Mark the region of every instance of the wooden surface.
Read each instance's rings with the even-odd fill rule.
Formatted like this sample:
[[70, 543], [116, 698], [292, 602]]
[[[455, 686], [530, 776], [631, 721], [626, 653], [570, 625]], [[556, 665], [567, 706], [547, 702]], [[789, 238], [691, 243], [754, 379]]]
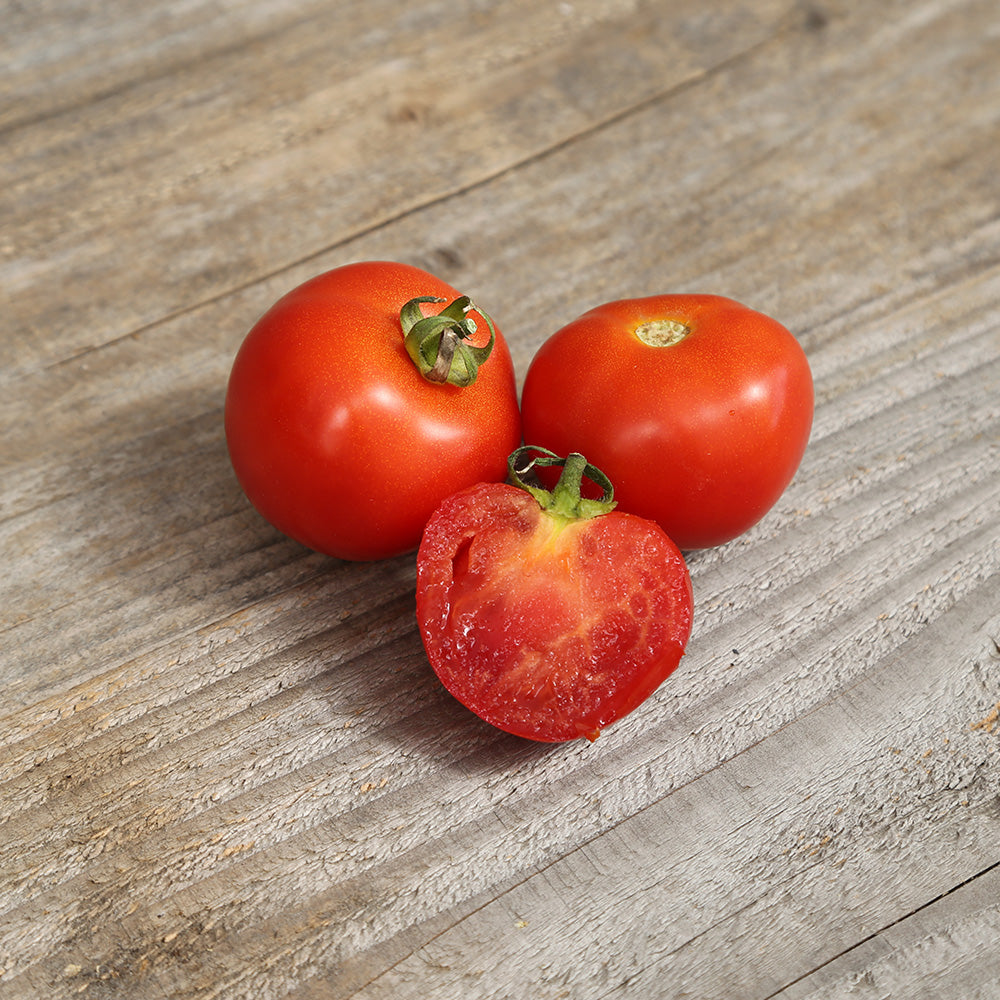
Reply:
[[[0, 448], [0, 996], [18, 998], [782, 998], [997, 998], [1000, 991], [1000, 22], [994, 0], [746, 0], [706, 6], [702, 0], [248, 1], [10, 0], [1, 4], [0, 171]], [[682, 667], [645, 706], [589, 744], [542, 747], [493, 731], [448, 697], [429, 671], [413, 621], [414, 558], [359, 565], [325, 559], [280, 536], [249, 508], [228, 467], [220, 410], [232, 355], [254, 319], [291, 285], [331, 266], [366, 257], [399, 259], [431, 269], [484, 304], [505, 330], [521, 378], [536, 347], [561, 324], [604, 300], [673, 290], [724, 293], [777, 317], [800, 338], [815, 372], [818, 405], [812, 442], [795, 483], [761, 525], [727, 546], [689, 556], [697, 603], [695, 630]]]

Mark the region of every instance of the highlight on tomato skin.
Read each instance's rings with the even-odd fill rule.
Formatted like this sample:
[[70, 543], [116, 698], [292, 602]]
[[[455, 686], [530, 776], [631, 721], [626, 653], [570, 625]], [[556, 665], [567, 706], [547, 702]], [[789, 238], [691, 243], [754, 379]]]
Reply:
[[493, 483], [475, 485], [444, 500], [427, 525], [417, 559], [417, 617], [430, 664], [448, 691], [475, 714], [501, 730], [543, 743], [597, 737], [601, 731], [642, 704], [678, 666], [690, 635], [693, 613], [691, 581], [682, 554], [656, 523], [614, 510], [610, 496], [603, 509], [573, 516], [563, 508], [543, 508], [537, 496], [520, 485]]

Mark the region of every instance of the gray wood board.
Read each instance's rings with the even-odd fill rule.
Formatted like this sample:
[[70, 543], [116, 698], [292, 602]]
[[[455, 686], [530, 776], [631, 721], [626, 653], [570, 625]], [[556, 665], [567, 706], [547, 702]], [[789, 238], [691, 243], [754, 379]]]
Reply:
[[[0, 378], [0, 685], [0, 997], [408, 997], [987, 998], [999, 996], [1000, 608], [1000, 174], [1000, 78], [994, 5], [984, 2], [733, 3], [710, 17], [699, 3], [432, 4], [259, 2], [238, 5], [45, 3], [6, 7], [0, 130], [0, 284], [5, 290]], [[349, 259], [400, 258], [436, 272], [490, 310], [508, 338], [520, 378], [543, 338], [586, 308], [609, 299], [669, 291], [717, 291], [776, 316], [800, 338], [817, 379], [815, 432], [799, 474], [772, 514], [738, 541], [689, 556], [696, 597], [696, 628], [681, 668], [646, 704], [590, 745], [537, 746], [494, 731], [449, 698], [431, 674], [413, 624], [413, 556], [369, 564], [336, 563], [281, 537], [248, 506], [229, 469], [220, 419], [225, 380], [237, 345], [258, 314], [296, 282]]]

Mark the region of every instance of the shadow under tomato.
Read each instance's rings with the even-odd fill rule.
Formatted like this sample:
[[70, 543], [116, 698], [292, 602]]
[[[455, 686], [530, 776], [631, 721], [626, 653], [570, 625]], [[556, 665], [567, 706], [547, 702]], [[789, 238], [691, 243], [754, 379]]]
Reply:
[[378, 728], [378, 738], [406, 760], [418, 760], [431, 768], [457, 769], [483, 777], [508, 774], [513, 770], [553, 757], [561, 757], [570, 749], [585, 746], [587, 741], [580, 740], [564, 743], [537, 742], [507, 733], [484, 721], [450, 694], [432, 671], [415, 627], [405, 653], [392, 668], [399, 671], [402, 683], [392, 697], [403, 700], [411, 710], [391, 723]]

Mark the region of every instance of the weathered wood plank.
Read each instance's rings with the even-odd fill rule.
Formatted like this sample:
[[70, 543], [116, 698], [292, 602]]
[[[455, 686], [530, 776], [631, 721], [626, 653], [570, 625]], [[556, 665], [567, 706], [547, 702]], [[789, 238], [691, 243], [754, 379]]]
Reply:
[[[667, 724], [667, 732], [654, 731], [653, 739], [658, 746], [671, 746], [666, 760], [650, 760], [640, 771], [642, 780], [631, 796], [624, 791], [635, 779], [634, 771], [644, 757], [633, 748], [618, 763], [626, 773], [616, 773], [610, 783], [619, 808], [628, 816], [630, 810], [641, 809], [648, 796], [655, 796], [657, 787], [663, 795], [673, 786], [679, 766], [694, 768], [688, 775], [692, 778], [700, 772], [699, 768], [711, 769], [714, 761], [724, 759], [736, 749], [731, 731], [735, 727], [739, 734], [738, 740], [760, 740], [771, 727], [783, 725], [789, 717], [801, 714], [804, 709], [803, 697], [822, 697], [822, 691], [831, 689], [819, 687], [816, 679], [810, 680], [808, 673], [811, 663], [823, 662], [823, 684], [850, 684], [851, 671], [861, 671], [872, 668], [872, 656], [885, 653], [888, 646], [886, 639], [887, 622], [896, 617], [894, 610], [897, 606], [908, 616], [910, 598], [921, 598], [930, 582], [932, 597], [924, 597], [925, 604], [921, 611], [922, 618], [937, 605], [939, 610], [955, 600], [956, 590], [961, 593], [990, 567], [995, 575], [997, 557], [995, 542], [997, 536], [996, 505], [987, 503], [985, 510], [993, 514], [993, 519], [979, 532], [972, 532], [965, 544], [957, 550], [954, 546], [940, 559], [937, 567], [932, 566], [937, 556], [922, 551], [918, 545], [900, 545], [899, 524], [895, 525], [896, 530], [875, 539], [859, 538], [853, 533], [847, 536], [857, 553], [859, 545], [869, 547], [873, 541], [882, 543], [870, 557], [874, 559], [890, 557], [893, 545], [917, 560], [911, 572], [898, 584], [889, 579], [874, 595], [883, 597], [875, 602], [860, 580], [859, 589], [852, 588], [848, 591], [853, 601], [849, 605], [843, 596], [833, 623], [842, 630], [845, 614], [853, 620], [853, 631], [838, 633], [838, 628], [815, 634], [816, 599], [817, 588], [803, 586], [795, 587], [792, 581], [783, 581], [781, 586], [774, 589], [786, 594], [790, 590], [797, 590], [801, 604], [798, 611], [789, 612], [786, 629], [810, 620], [812, 614], [813, 630], [804, 652], [793, 644], [784, 654], [781, 664], [771, 664], [767, 650], [773, 641], [781, 647], [780, 634], [776, 642], [773, 632], [776, 622], [767, 616], [760, 622], [763, 606], [752, 613], [738, 616], [734, 622], [726, 622], [703, 633], [702, 659], [697, 658], [689, 662], [689, 669], [677, 677], [677, 682], [665, 696], [665, 704], [660, 704], [660, 725]], [[208, 836], [208, 829], [220, 831], [220, 817], [217, 813], [208, 818], [208, 827], [196, 825], [192, 830], [184, 825], [170, 826], [170, 822], [180, 818], [175, 814], [166, 816], [165, 836], [162, 843], [145, 847], [146, 857], [155, 864], [153, 870], [145, 869], [137, 860], [114, 879], [110, 878], [110, 870], [102, 875], [102, 866], [96, 868], [84, 850], [80, 858], [86, 865], [89, 888], [78, 886], [72, 894], [74, 909], [96, 907], [90, 914], [79, 919], [88, 924], [108, 905], [109, 900], [127, 898], [125, 887], [140, 873], [144, 884], [155, 885], [161, 880], [164, 891], [184, 866], [184, 854], [175, 859], [171, 855], [172, 845], [180, 845], [179, 834], [186, 846]], [[445, 800], [456, 802], [456, 817], [466, 818], [477, 815], [479, 809], [495, 810], [496, 802], [489, 797], [478, 806], [474, 805], [479, 794], [476, 787], [481, 776], [475, 773], [461, 786], [451, 786], [433, 765], [430, 771], [421, 774], [414, 795], [424, 813], [406, 814], [415, 807], [413, 797], [407, 795], [390, 808], [394, 811], [402, 806], [405, 812], [379, 816], [378, 811], [374, 820], [367, 814], [357, 817], [362, 825], [357, 834], [359, 844], [365, 844], [363, 857], [371, 851], [372, 845], [365, 841], [363, 830], [372, 827], [413, 830], [429, 830], [437, 820], [447, 825], [447, 817], [442, 815], [435, 796], [443, 795]], [[110, 796], [118, 799], [123, 804], [120, 809], [112, 810], [99, 806], [85, 842], [89, 844], [92, 836], [111, 826], [103, 836], [96, 838], [102, 848], [109, 837], [122, 836], [138, 836], [143, 839], [151, 833], [148, 807], [144, 804], [149, 788], [143, 788], [138, 800], [139, 811], [129, 804], [130, 795], [120, 798], [120, 787], [114, 779], [128, 776], [128, 772], [117, 771], [106, 783], [103, 794], [91, 781], [87, 783], [86, 791], [90, 800], [99, 803]], [[218, 776], [217, 780], [230, 781], [230, 754], [233, 748], [232, 738], [221, 740], [214, 732], [201, 733], [190, 748], [176, 747], [183, 757], [172, 760], [173, 752], [169, 748], [160, 754], [161, 764], [165, 771], [175, 770], [182, 773], [189, 770], [193, 759], [200, 761], [192, 779], [194, 786], [216, 791], [208, 775], [214, 770]], [[272, 825], [278, 800], [269, 796], [257, 810], [256, 818], [244, 817], [232, 833], [233, 841], [225, 840], [225, 847], [218, 847], [219, 852], [251, 842], [256, 844], [259, 837]], [[62, 893], [49, 887], [45, 896], [21, 915], [26, 918], [23, 934], [37, 935], [47, 924], [41, 913], [48, 911], [48, 921], [60, 926], [67, 914], [52, 906]], [[537, 803], [539, 783], [537, 773], [527, 784], [536, 800], [531, 806], [535, 818], [528, 821], [526, 808], [510, 828], [520, 829], [523, 837], [528, 830], [532, 831], [528, 839], [532, 850], [536, 850], [546, 822], [552, 822], [553, 816]], [[423, 687], [428, 695], [437, 689], [427, 686], [426, 670], [420, 661], [419, 652], [411, 645], [409, 649], [410, 669], [395, 700], [399, 704], [413, 705], [414, 691]], [[437, 711], [430, 719], [389, 718], [389, 723], [395, 723], [400, 745], [415, 749], [413, 738], [415, 732], [426, 734], [417, 743], [425, 742], [428, 728], [438, 731]], [[937, 516], [933, 504], [928, 508], [921, 502], [915, 519], [908, 510], [900, 510], [900, 518], [916, 539], [925, 532], [925, 522], [933, 523]], [[551, 777], [558, 790], [550, 791], [551, 810], [566, 814], [566, 795], [571, 786], [561, 768]], [[586, 807], [582, 803], [583, 816], [571, 812], [566, 819], [572, 822], [568, 830], [562, 829], [564, 850], [585, 827], [588, 820]], [[737, 641], [742, 644], [741, 655], [731, 669], [718, 662], [713, 651]], [[493, 851], [493, 841], [488, 835], [470, 845], [473, 855], [468, 858], [467, 870], [484, 871], [483, 859], [475, 855], [478, 850]], [[337, 854], [343, 850], [343, 842], [324, 833], [325, 853], [315, 843], [309, 845], [308, 857], [321, 864], [317, 856], [324, 857], [333, 849]], [[30, 838], [41, 846], [45, 831], [54, 818], [51, 812], [53, 803], [38, 817], [44, 828]], [[698, 734], [691, 742], [701, 747], [699, 753], [673, 729], [678, 723], [689, 726]], [[374, 701], [362, 715], [376, 713], [378, 704], [393, 705], [393, 698], [381, 691], [376, 691]], [[509, 778], [508, 761], [501, 760], [496, 779], [501, 782], [496, 793], [510, 797], [502, 779]], [[951, 579], [964, 563], [968, 566], [970, 559], [972, 563], [972, 583]], [[384, 775], [376, 766], [362, 784], [369, 783], [379, 787]], [[340, 684], [336, 686], [346, 704], [356, 706], [359, 700]], [[496, 754], [490, 734], [479, 734], [487, 741], [482, 745], [481, 754]], [[304, 864], [300, 867], [303, 876], [315, 887], [316, 870]], [[450, 857], [454, 857], [459, 842], [450, 829], [447, 848]], [[431, 758], [439, 764], [442, 747], [432, 737]], [[788, 674], [789, 659], [793, 665], [797, 660], [806, 671], [805, 675]], [[317, 754], [328, 745], [329, 736], [318, 735], [319, 742], [310, 753]], [[214, 903], [215, 916], [225, 924], [222, 914], [227, 908], [217, 898]], [[211, 806], [189, 793], [196, 812]], [[650, 770], [662, 776], [659, 785], [648, 786]], [[148, 765], [140, 761], [137, 765], [136, 776], [149, 775]], [[241, 859], [244, 875], [253, 867], [253, 858]], [[693, 718], [684, 707], [692, 702], [701, 706]], [[63, 837], [56, 822], [53, 842], [57, 848]], [[248, 807], [238, 800], [231, 808], [242, 814], [246, 813]], [[305, 887], [292, 884], [288, 896], [293, 899]], [[273, 863], [265, 857], [260, 860], [265, 866], [264, 871], [274, 872]], [[182, 785], [175, 788], [179, 797], [174, 801], [173, 810], [183, 799]], [[72, 821], [72, 802], [64, 802], [68, 821]], [[284, 753], [279, 741], [269, 752], [280, 756]], [[371, 663], [357, 663], [358, 668], [364, 668], [370, 681]], [[208, 853], [200, 863], [209, 864], [218, 854]], [[881, 621], [875, 615], [874, 608], [889, 609], [880, 613], [887, 616]], [[302, 706], [300, 699], [292, 699], [291, 705], [301, 712]], [[994, 543], [991, 563], [987, 543], [991, 538]], [[252, 741], [258, 737], [251, 726], [247, 738]], [[627, 738], [633, 738], [643, 730], [641, 724]], [[238, 715], [232, 722], [237, 727], [244, 724]], [[946, 495], [938, 500], [947, 506], [951, 499]], [[713, 675], [723, 680], [722, 691], [717, 687], [719, 680], [712, 680]], [[232, 789], [222, 785], [222, 794], [232, 794]], [[473, 824], [476, 833], [481, 833], [480, 820]], [[314, 942], [313, 947], [330, 944], [324, 940]], [[642, 724], [649, 726], [651, 721], [647, 712]], [[264, 775], [275, 766], [264, 763]], [[330, 802], [331, 808], [337, 809], [337, 800], [335, 796]], [[620, 730], [622, 736], [631, 728], [628, 724]], [[344, 774], [339, 771], [335, 781], [343, 781]], [[422, 864], [428, 861], [425, 849], [421, 857]], [[65, 870], [70, 876], [75, 868], [72, 864]], [[343, 831], [343, 818], [336, 825], [339, 831]], [[281, 672], [271, 667], [270, 674], [276, 676]], [[385, 915], [383, 911], [380, 926], [385, 928]], [[824, 640], [834, 649], [834, 653], [825, 647]], [[366, 862], [360, 858], [362, 872], [366, 867]], [[748, 624], [747, 618], [758, 619], [754, 624]], [[317, 818], [314, 813], [306, 822], [313, 822]], [[522, 856], [517, 859], [523, 865], [527, 859]], [[444, 704], [432, 708], [448, 710]], [[591, 826], [592, 835], [601, 830]], [[603, 822], [615, 822], [603, 815]], [[385, 900], [380, 898], [379, 907], [385, 906]], [[317, 765], [322, 768], [325, 762], [321, 759]], [[184, 705], [178, 707], [178, 712], [184, 712]], [[383, 766], [389, 766], [390, 754]], [[505, 845], [505, 850], [512, 851], [511, 845]], [[349, 783], [344, 790], [349, 793], [351, 787]], [[203, 875], [208, 878], [208, 870], [203, 870]], [[590, 816], [589, 822], [593, 824], [595, 817]], [[852, 497], [846, 507], [855, 502]], [[149, 780], [156, 783], [154, 774]], [[120, 865], [121, 855], [115, 861]], [[853, 551], [848, 548], [844, 556]], [[275, 902], [272, 894], [269, 902]], [[723, 683], [731, 677], [729, 684]]]
[[[57, 234], [12, 254], [17, 284], [1, 418], [3, 437], [0, 671], [0, 988], [13, 996], [594, 996], [686, 991], [704, 996], [975, 995], [974, 951], [997, 941], [997, 585], [1000, 580], [1000, 183], [994, 166], [1000, 95], [990, 4], [926, 2], [868, 6], [846, 0], [786, 15], [770, 4], [733, 6], [750, 28], [734, 35], [680, 7], [683, 31], [655, 5], [579, 5], [509, 5], [516, 27], [472, 7], [462, 12], [485, 56], [466, 106], [445, 92], [456, 66], [434, 67], [426, 116], [384, 124], [375, 5], [342, 5], [340, 14], [258, 3], [240, 25], [199, 3], [115, 20], [81, 5], [63, 25], [53, 5], [15, 23], [13, 65], [29, 97], [8, 130], [41, 156], [30, 235]], [[281, 538], [249, 510], [226, 467], [220, 400], [231, 355], [252, 318], [293, 282], [349, 258], [399, 256], [444, 272], [501, 318], [521, 373], [543, 335], [600, 298], [684, 288], [723, 291], [782, 317], [806, 345], [818, 381], [816, 431], [800, 475], [771, 517], [734, 544], [690, 557], [698, 604], [695, 636], [681, 669], [647, 705], [589, 746], [535, 747], [491, 731], [450, 699], [430, 674], [412, 622], [412, 558], [358, 566], [324, 560]], [[252, 232], [269, 191], [303, 219], [315, 194], [312, 160], [333, 138], [321, 129], [283, 157], [264, 134], [279, 118], [291, 136], [325, 121], [321, 97], [354, 93], [346, 131], [374, 118], [381, 157], [397, 129], [472, 143], [488, 121], [527, 122], [526, 131], [465, 162], [461, 142], [437, 195], [356, 193], [358, 221], [340, 221], [335, 198], [304, 226], [268, 242], [243, 288], [228, 267], [231, 234]], [[71, 138], [119, 154], [120, 178], [188, 176], [170, 135], [190, 138], [209, 175], [115, 207], [90, 231], [59, 243]], [[109, 268], [156, 245], [144, 226], [176, 205], [206, 226], [197, 253], [154, 281], [142, 306], [107, 296]], [[343, 15], [367, 26], [358, 82], [317, 83], [342, 54], [321, 54], [309, 32]], [[92, 285], [43, 303], [41, 279], [80, 277], [103, 228], [121, 238]], [[96, 220], [113, 186], [84, 168], [78, 209]], [[39, 37], [59, 38], [60, 75], [47, 91]], [[283, 92], [267, 105], [264, 67], [281, 66]], [[149, 283], [148, 261], [119, 275], [122, 290]], [[447, 41], [424, 22], [415, 32], [436, 59]], [[212, 157], [231, 141], [242, 156], [227, 175]], [[689, 45], [677, 64], [652, 73], [653, 56]], [[2, 157], [23, 182], [27, 145]], [[164, 86], [179, 99], [157, 111], [147, 101]], [[239, 197], [218, 194], [228, 177], [246, 183]], [[165, 253], [195, 238], [171, 231]], [[211, 131], [242, 108], [215, 146]], [[69, 125], [73, 88], [84, 117]], [[179, 100], [205, 85], [206, 103]], [[432, 65], [415, 54], [403, 74]]]
[[[198, 527], [209, 518], [174, 485], [187, 469], [213, 493], [200, 496], [206, 510], [239, 513], [242, 502], [231, 480], [210, 474], [224, 460], [218, 435], [218, 410], [230, 355], [255, 314], [292, 281], [349, 256], [390, 255], [401, 246], [417, 247], [421, 228], [439, 229], [446, 214], [461, 214], [469, 220], [454, 234], [471, 258], [456, 276], [499, 316], [511, 316], [506, 326], [522, 375], [534, 343], [575, 310], [601, 296], [683, 287], [692, 279], [674, 276], [660, 261], [704, 269], [703, 280], [778, 314], [801, 334], [822, 380], [827, 362], [812, 347], [829, 333], [809, 331], [809, 313], [796, 311], [796, 294], [810, 302], [829, 300], [828, 273], [848, 273], [855, 244], [875, 245], [886, 220], [874, 210], [899, 173], [874, 173], [861, 161], [839, 207], [858, 234], [853, 242], [825, 239], [826, 268], [775, 297], [786, 264], [780, 256], [747, 255], [754, 264], [724, 278], [714, 271], [719, 253], [760, 229], [753, 215], [738, 234], [727, 216], [710, 229], [705, 218], [697, 221], [699, 233], [683, 230], [685, 215], [664, 208], [661, 226], [643, 226], [639, 256], [620, 256], [621, 221], [649, 209], [648, 189], [640, 186], [629, 196], [615, 180], [635, 167], [638, 149], [644, 150], [643, 161], [656, 164], [666, 160], [673, 138], [658, 109], [642, 115], [626, 129], [595, 137], [586, 147], [574, 147], [486, 192], [473, 192], [458, 204], [402, 221], [391, 234], [374, 234], [261, 287], [253, 301], [247, 292], [66, 366], [58, 379], [51, 371], [23, 390], [8, 396], [4, 422], [19, 429], [7, 442], [14, 454], [40, 459], [7, 474], [13, 512], [38, 503], [38, 497], [85, 496], [93, 506], [82, 515], [89, 525], [108, 501], [90, 487], [100, 484], [126, 498], [112, 476], [135, 473], [138, 456], [153, 451], [170, 461], [150, 469], [148, 482], [134, 484], [145, 498], [156, 496], [127, 546], [140, 559], [156, 526], [194, 524], [197, 535], [184, 539], [183, 552], [199, 554], [229, 537]], [[884, 257], [895, 260], [905, 253], [912, 267], [921, 269], [932, 295], [941, 240], [965, 241], [970, 251], [955, 258], [974, 261], [993, 242], [990, 224], [961, 235], [962, 218], [952, 219], [950, 189], [923, 180], [923, 131], [910, 132], [911, 176], [929, 187], [921, 211], [935, 223], [904, 248], [892, 228], [881, 235]], [[827, 328], [842, 334], [850, 317], [877, 316], [904, 295], [902, 287], [884, 287], [863, 260], [856, 280], [839, 284]], [[91, 566], [86, 531], [55, 504], [38, 532], [62, 559], [38, 560], [35, 572], [51, 564], [70, 587], [76, 584], [65, 572], [65, 560], [75, 551]], [[793, 214], [785, 215], [780, 232], [794, 245], [810, 246], [817, 231], [828, 231], [827, 207], [816, 214], [811, 207], [824, 188], [824, 177], [814, 170], [812, 188]], [[565, 227], [578, 224], [564, 207], [590, 191], [605, 212], [580, 217], [585, 227], [604, 217], [604, 237], [592, 247], [605, 283], [601, 284], [592, 265], [572, 259], [584, 236]], [[503, 286], [523, 284], [522, 254], [506, 251], [498, 260], [477, 234], [490, 224], [500, 247], [524, 246], [527, 259], [552, 260], [553, 291], [546, 292], [544, 282], [513, 298]], [[964, 187], [969, 206], [982, 213], [994, 204], [995, 176], [979, 166], [992, 158], [986, 142], [978, 150], [955, 149], [969, 178], [983, 178]], [[971, 70], [932, 64], [948, 57], [979, 67], [966, 48], [948, 50], [939, 44], [932, 30], [920, 37], [932, 70], [961, 90]], [[775, 169], [771, 158], [733, 179], [733, 197], [740, 203], [767, 188], [776, 199], [781, 188], [768, 179]], [[846, 101], [831, 146], [843, 146], [866, 108], [859, 94]], [[880, 325], [868, 324], [833, 359], [869, 351], [883, 336]], [[695, 121], [693, 109], [703, 98], [691, 93], [679, 96], [680, 109], [666, 108], [671, 117]], [[23, 590], [57, 606], [66, 604], [35, 576]], [[723, 118], [739, 122], [753, 116], [736, 96]], [[910, 90], [906, 76], [899, 82], [897, 116], [904, 123]], [[232, 554], [218, 553], [212, 564], [217, 571], [240, 570]], [[99, 621], [101, 611], [66, 608], [67, 618]], [[854, 414], [854, 405], [821, 409], [818, 420], [844, 418], [825, 414]], [[683, 205], [705, 179], [697, 175], [677, 195]], [[682, 149], [696, 143], [697, 128], [692, 124], [677, 138]], [[819, 105], [813, 115], [826, 131], [833, 130], [827, 106]], [[920, 310], [939, 309], [934, 300], [913, 307], [911, 323], [925, 322]], [[905, 329], [897, 338], [903, 361], [914, 349]], [[782, 195], [761, 217], [777, 217], [788, 208]], [[6, 600], [7, 614], [32, 615], [18, 600]], [[722, 92], [736, 95], [754, 92], [727, 79]], [[181, 562], [159, 562], [165, 570], [189, 578]], [[678, 235], [686, 249], [683, 258], [671, 257], [670, 250]], [[878, 405], [884, 388], [873, 383], [868, 406]], [[856, 365], [841, 377], [859, 380], [868, 372]], [[840, 78], [825, 79], [817, 91], [836, 90]], [[561, 257], [547, 234], [561, 233]], [[954, 96], [942, 87], [941, 114]], [[70, 646], [87, 648], [92, 642], [77, 635]], [[759, 60], [768, 65], [775, 57], [768, 51]], [[816, 58], [816, 51], [804, 51], [800, 59]], [[952, 273], [936, 278], [945, 287]], [[527, 218], [542, 224], [524, 229]], [[287, 549], [280, 549], [280, 559], [292, 558]], [[169, 585], [153, 579], [152, 590]], [[192, 617], [204, 609], [190, 604]], [[982, 350], [990, 351], [988, 332]], [[58, 660], [65, 650], [51, 650]]]
[[[604, 836], [575, 850], [449, 928], [353, 995], [360, 997], [457, 996], [609, 996], [624, 988], [635, 996], [764, 997], [856, 941], [900, 920], [932, 898], [996, 865], [998, 734], [971, 727], [992, 707], [998, 664], [989, 665], [991, 637], [1000, 629], [992, 588], [982, 588], [848, 691], [630, 818]], [[997, 900], [985, 901], [975, 918], [993, 947], [997, 941]], [[944, 643], [953, 654], [950, 669], [928, 672], [925, 664]], [[916, 701], [925, 709], [902, 730], [897, 725], [899, 706]], [[489, 951], [474, 946], [490, 940]]]
[[842, 996], [866, 999], [884, 996], [903, 996], [917, 1000], [932, 1000], [941, 996], [987, 1000], [996, 993], [996, 985], [1000, 978], [1000, 916], [997, 902], [1000, 897], [1000, 871], [995, 867], [924, 906], [913, 915], [868, 938], [799, 982], [774, 996], [783, 1000], [839, 1000]]
[[[497, 175], [653, 97], [682, 85], [776, 32], [787, 0], [758, 0], [729, 6], [719, 17], [705, 19], [695, 0], [674, 3], [667, 19], [658, 4], [580, 0], [564, 4], [518, 0], [500, 5], [409, 3], [404, 15], [392, 0], [289, 4], [259, 1], [221, 16], [216, 6], [197, 3], [167, 10], [131, 2], [120, 20], [114, 5], [79, 3], [70, 19], [54, 8], [35, 36], [30, 20], [16, 37], [9, 92], [26, 89], [26, 104], [10, 108], [0, 169], [0, 204], [7, 255], [0, 276], [9, 293], [8, 319], [16, 333], [5, 368], [23, 372], [81, 353], [276, 272], [352, 236]], [[51, 36], [52, 59], [34, 59], [45, 36]], [[421, 253], [433, 252], [439, 234], [421, 240]]]

